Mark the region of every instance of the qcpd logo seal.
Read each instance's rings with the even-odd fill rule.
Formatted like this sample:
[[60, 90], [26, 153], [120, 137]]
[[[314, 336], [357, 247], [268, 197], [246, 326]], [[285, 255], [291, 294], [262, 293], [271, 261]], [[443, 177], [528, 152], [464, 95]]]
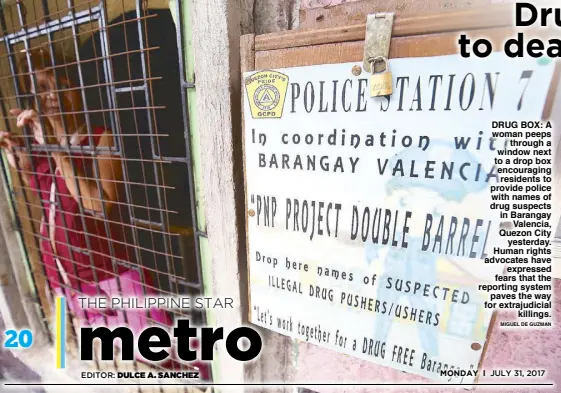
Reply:
[[276, 71], [261, 71], [246, 77], [245, 81], [246, 89], [246, 93], [250, 107], [253, 119], [268, 118], [281, 118], [282, 116], [284, 105], [288, 84], [288, 76]]

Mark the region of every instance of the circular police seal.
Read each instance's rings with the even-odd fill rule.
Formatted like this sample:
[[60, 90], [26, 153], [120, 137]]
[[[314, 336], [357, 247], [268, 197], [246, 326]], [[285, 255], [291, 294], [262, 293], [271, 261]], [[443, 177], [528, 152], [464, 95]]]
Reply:
[[277, 106], [280, 100], [280, 93], [278, 89], [274, 86], [269, 84], [265, 84], [257, 88], [254, 94], [254, 102], [257, 107], [261, 110], [266, 111], [273, 109]]

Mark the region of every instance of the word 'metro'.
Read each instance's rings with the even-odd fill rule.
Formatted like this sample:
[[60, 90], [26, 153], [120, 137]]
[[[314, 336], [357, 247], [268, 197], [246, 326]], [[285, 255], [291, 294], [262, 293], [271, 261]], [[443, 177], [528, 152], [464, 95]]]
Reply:
[[[130, 328], [122, 326], [112, 330], [106, 327], [82, 327], [80, 333], [81, 360], [88, 361], [93, 360], [93, 344], [96, 337], [101, 343], [101, 360], [113, 360], [114, 352], [114, 339], [119, 338], [121, 342], [121, 352], [122, 360], [134, 360], [135, 350], [135, 337]], [[203, 327], [199, 345], [201, 352], [201, 359], [197, 359], [197, 352], [189, 347], [190, 338], [198, 338], [198, 328], [189, 326], [189, 320], [177, 320], [176, 325], [173, 330], [173, 335], [177, 340], [177, 356], [184, 361], [192, 361], [199, 360], [208, 361], [213, 360], [213, 347], [216, 342], [223, 339], [223, 328]], [[262, 347], [262, 341], [258, 332], [248, 327], [240, 327], [231, 331], [226, 338], [226, 350], [231, 357], [239, 361], [249, 361], [258, 356]], [[143, 330], [136, 338], [138, 353], [148, 361], [155, 362], [166, 360], [169, 356], [169, 351], [172, 339], [166, 329], [158, 327], [150, 327]], [[243, 337], [250, 342], [248, 347], [244, 352], [239, 348], [238, 343]]]

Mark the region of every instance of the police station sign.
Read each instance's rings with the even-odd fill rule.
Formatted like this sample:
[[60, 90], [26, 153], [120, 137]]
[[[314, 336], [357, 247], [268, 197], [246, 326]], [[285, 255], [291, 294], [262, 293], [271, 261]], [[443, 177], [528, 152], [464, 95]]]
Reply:
[[[458, 56], [392, 59], [393, 96], [370, 98], [368, 74], [352, 75], [353, 63], [258, 71], [244, 74], [245, 166], [247, 189], [251, 322], [281, 334], [373, 362], [442, 381], [473, 383], [482, 354], [492, 313], [482, 306], [486, 298], [476, 287], [501, 273], [504, 266], [485, 264], [484, 260], [498, 241], [499, 213], [490, 209], [489, 185], [499, 180], [493, 160], [498, 141], [491, 139], [492, 120], [540, 119], [553, 70], [553, 64], [540, 64], [534, 59], [507, 59], [499, 52], [487, 58], [466, 60]], [[464, 370], [463, 376], [456, 378], [442, 375], [442, 370]]]

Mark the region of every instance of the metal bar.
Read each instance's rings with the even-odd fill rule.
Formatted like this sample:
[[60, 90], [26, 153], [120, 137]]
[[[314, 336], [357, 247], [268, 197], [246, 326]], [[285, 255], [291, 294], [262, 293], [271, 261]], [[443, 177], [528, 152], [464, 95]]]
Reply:
[[[148, 57], [148, 65], [146, 58], [147, 56], [144, 52], [144, 42], [142, 25], [140, 21], [140, 18], [148, 13], [143, 8], [144, 2], [142, 5], [140, 0], [136, 0], [137, 29], [138, 43], [140, 50], [142, 75], [146, 78], [147, 72], [146, 68], [150, 69], [149, 54]], [[168, 279], [170, 290], [173, 288], [173, 283], [170, 277], [174, 267], [173, 263], [170, 263], [170, 259], [166, 256], [165, 261], [168, 274]], [[155, 121], [148, 107], [146, 112], [149, 134], [154, 134], [152, 121]], [[164, 236], [163, 243], [166, 254], [169, 254], [169, 250], [171, 247], [171, 237], [169, 236]], [[153, 158], [153, 168], [155, 180], [158, 184], [160, 181], [160, 176], [158, 172], [158, 166]], [[146, 89], [144, 92], [144, 96], [147, 106], [150, 101], [152, 94], [151, 90]], [[160, 211], [160, 222], [169, 225], [169, 223], [166, 216], [164, 217], [163, 211]], [[156, 193], [159, 206], [162, 206], [162, 194], [159, 188]], [[150, 137], [150, 142], [152, 153], [152, 157], [156, 156], [154, 149], [154, 141], [153, 137]], [[166, 195], [164, 192], [164, 198], [165, 206], [167, 209], [167, 202]], [[129, 64], [129, 73], [130, 71], [130, 62]], [[163, 389], [159, 390], [163, 393]]]
[[[141, 51], [139, 50], [130, 50], [132, 51], [123, 52], [115, 54], [108, 55], [105, 57], [109, 57], [113, 58], [118, 56], [122, 56], [126, 55], [127, 56]], [[102, 57], [97, 57], [82, 61], [82, 63], [87, 63], [105, 59]], [[70, 65], [74, 65], [78, 63], [75, 62], [69, 62], [64, 65], [52, 67], [53, 69], [66, 67]], [[3, 77], [0, 78], [0, 80], [11, 79], [15, 76], [23, 76], [16, 73], [16, 74]], [[158, 47], [150, 47], [143, 50], [147, 52], [156, 50], [161, 49]], [[135, 107], [137, 108], [120, 108], [119, 110], [147, 109], [152, 109], [150, 108], [141, 108]], [[28, 48], [28, 50], [40, 48], [41, 45], [37, 46]], [[166, 109], [164, 107], [151, 108], [153, 109]], [[132, 83], [128, 80], [120, 83]], [[7, 56], [2, 56], [0, 59], [5, 57]], [[54, 42], [57, 42], [55, 40], [51, 40]], [[80, 111], [75, 113], [81, 113]], [[116, 108], [113, 110], [118, 110]]]
[[[71, 87], [59, 90], [63, 91], [67, 91], [87, 89], [103, 87], [110, 85], [107, 83], [98, 83], [100, 84], [91, 85], [80, 87]], [[153, 77], [146, 80], [140, 78], [126, 81], [116, 82], [115, 81], [113, 85], [121, 84], [126, 83], [133, 83], [135, 82], [144, 83], [150, 80], [161, 80], [161, 77]], [[14, 96], [7, 96], [1, 98], [4, 100], [16, 98], [15, 94]], [[12, 75], [6, 78], [0, 78], [3, 79], [10, 79], [14, 76]], [[30, 95], [25, 94], [21, 97], [29, 97]], [[52, 40], [53, 44], [57, 40]], [[8, 56], [2, 56], [1, 59]], [[86, 61], [81, 62], [86, 64]], [[101, 58], [96, 58], [99, 59]]]
[[[71, 146], [65, 147], [57, 145], [38, 145], [34, 144], [29, 151], [35, 152], [54, 153], [52, 152], [74, 153], [78, 153], [90, 155], [96, 155], [100, 152], [104, 152], [107, 154], [118, 156], [120, 155], [118, 151], [115, 151], [109, 148], [104, 148], [92, 149], [88, 147]], [[15, 148], [18, 150], [23, 150], [23, 148]]]
[[[100, 30], [100, 41], [101, 57], [103, 60], [103, 66], [105, 78], [108, 109], [116, 108], [117, 99], [113, 89], [110, 87], [119, 82], [114, 82], [111, 62], [109, 59], [109, 50], [107, 33], [107, 29], [103, 28], [107, 25], [105, 5], [105, 1], [101, 0], [99, 6], [101, 11], [98, 23]], [[116, 134], [121, 134], [120, 127], [116, 118], [116, 113], [111, 111], [109, 113], [109, 117], [111, 128]], [[123, 143], [122, 138], [115, 138], [114, 143], [115, 143], [116, 151], [123, 152]], [[92, 36], [92, 45], [95, 52], [95, 43]], [[93, 56], [97, 58], [97, 53]], [[97, 62], [96, 64], [96, 70], [97, 68]]]
[[[123, 28], [125, 48], [127, 52], [131, 52], [128, 47], [128, 43], [127, 30]], [[156, 260], [155, 247], [154, 240], [154, 236], [152, 232], [150, 232], [152, 243], [154, 256], [154, 260]], [[143, 157], [142, 148], [139, 137], [137, 137], [139, 152], [142, 159]], [[127, 55], [127, 61], [129, 76], [129, 80], [132, 76], [131, 73], [130, 64], [130, 60]], [[133, 114], [134, 122], [138, 130], [138, 124], [136, 112], [134, 110]], [[141, 165], [144, 182], [146, 182], [146, 177], [145, 170], [143, 165]], [[131, 90], [130, 96], [132, 101], [132, 105], [135, 106], [134, 99], [134, 95]], [[149, 196], [145, 188], [145, 193], [147, 204], [149, 200]], [[145, 296], [146, 294], [146, 287], [145, 284], [142, 289]], [[160, 276], [158, 273], [156, 276], [158, 283], [160, 283]], [[131, 220], [131, 224], [135, 214], [131, 214], [130, 218]], [[139, 260], [140, 264], [144, 268], [142, 261], [143, 260]], [[123, 15], [125, 15], [124, 4], [123, 6]], [[158, 288], [161, 292], [161, 287], [159, 284]], [[138, 51], [142, 53], [142, 48]], [[151, 217], [151, 212], [149, 212], [149, 217]], [[163, 389], [161, 387], [160, 390], [163, 393]], [[126, 173], [128, 179], [128, 170]], [[144, 279], [144, 275], [140, 276]], [[148, 101], [145, 103], [148, 104]]]
[[[187, 110], [188, 102], [185, 89], [181, 89], [182, 110], [184, 126], [184, 136], [186, 147], [186, 154], [188, 173], [188, 183], [190, 194], [190, 203], [193, 226], [197, 228], [198, 222], [194, 178], [192, 146], [191, 145], [189, 121], [189, 115]], [[184, 87], [191, 82], [186, 81], [185, 68], [184, 64], [185, 58], [183, 51], [184, 45], [184, 38], [182, 32], [183, 15], [182, 8], [182, 1], [178, 0], [175, 2], [178, 24], [176, 29], [180, 74], [181, 82]], [[196, 263], [197, 267], [197, 277], [199, 282], [202, 283], [202, 261], [200, 253], [200, 230], [196, 228], [194, 239]], [[203, 312], [203, 322], [206, 322], [206, 316]]]
[[[35, 28], [36, 32], [27, 34], [26, 36], [16, 37], [9, 40], [11, 44], [16, 44], [25, 40], [39, 37], [43, 35], [56, 32], [67, 28], [71, 25], [72, 21], [67, 21], [61, 24], [61, 19], [55, 22], [60, 24], [57, 26], [42, 26]], [[84, 24], [89, 22], [90, 18], [97, 19], [97, 18], [94, 14], [92, 17], [86, 16], [79, 18], [75, 20], [78, 25]], [[0, 41], [7, 39], [4, 37], [0, 39]]]
[[[155, 207], [141, 206], [143, 205], [137, 205], [133, 203], [127, 201], [127, 203], [123, 202], [113, 202], [114, 204], [123, 205], [129, 205], [133, 207], [139, 207], [151, 210], [163, 210]], [[178, 213], [175, 211], [173, 211], [165, 209], [166, 212], [171, 213]], [[26, 189], [31, 189], [28, 187], [23, 186], [19, 188]], [[92, 198], [90, 199], [99, 200], [98, 198], [97, 198]], [[34, 174], [32, 171], [31, 174]]]
[[[100, 31], [100, 40], [103, 62], [105, 78], [105, 81], [110, 85], [114, 84], [112, 65], [108, 58], [110, 51], [108, 41], [107, 30], [104, 29]], [[112, 128], [114, 131], [117, 138], [115, 138], [115, 143], [120, 151], [124, 154], [124, 142], [121, 131], [120, 124], [116, 118], [115, 112], [110, 111], [110, 119]], [[125, 192], [127, 201], [131, 201], [131, 194], [130, 185], [128, 181], [128, 172], [126, 167], [126, 163], [122, 160], [122, 165], [123, 175], [126, 183]], [[117, 100], [114, 89], [108, 87], [106, 90], [107, 92], [108, 104], [109, 109], [113, 109], [117, 107]], [[102, 0], [99, 5], [101, 12], [101, 16], [99, 21], [100, 27], [107, 25], [107, 20], [105, 4], [105, 0]], [[133, 232], [133, 237], [135, 244], [139, 244], [138, 233], [136, 229]], [[140, 264], [141, 258], [140, 251], [135, 248], [137, 260]], [[133, 217], [133, 209], [129, 202], [128, 207], [130, 217]]]
[[197, 230], [196, 229], [195, 234], [200, 237], [208, 238], [208, 236], [206, 232], [205, 231]]
[[174, 162], [185, 163], [189, 163], [189, 162], [188, 158], [184, 157], [168, 157], [156, 155], [154, 155], [154, 159], [163, 161]]
[[[103, 189], [100, 180], [98, 163], [94, 153], [93, 165], [94, 174], [99, 193], [99, 197], [101, 201], [102, 210], [104, 224], [107, 235], [110, 236], [111, 231], [110, 230], [108, 220], [107, 222], [108, 217], [103, 199]], [[81, 96], [83, 104], [83, 108], [86, 115], [85, 117], [90, 145], [95, 151], [97, 146], [96, 145], [93, 136], [93, 132], [84, 89], [82, 87], [81, 92]], [[81, 63], [80, 62], [79, 48], [77, 38], [76, 24], [72, 18], [72, 28], [74, 47], [76, 56], [76, 60], [78, 64], [78, 74], [80, 86], [84, 86]], [[108, 241], [110, 255], [113, 262], [113, 270], [117, 275], [117, 270], [115, 264], [114, 265], [115, 254], [112, 241]], [[68, 6], [70, 10], [69, 15], [74, 15], [73, 6], [73, 0], [68, 0]], [[80, 202], [79, 207], [82, 216], [85, 210]], [[75, 176], [76, 184], [78, 189], [79, 197], [81, 200], [80, 190], [77, 180]], [[121, 293], [120, 283], [118, 281], [119, 291]], [[75, 169], [73, 165], [74, 175], [76, 176]], [[125, 323], [127, 319], [126, 312], [125, 314]], [[92, 249], [88, 244], [88, 249]], [[67, 147], [71, 144], [67, 143]], [[83, 215], [82, 220], [84, 220]]]
[[[145, 184], [138, 182], [129, 182], [129, 184], [147, 187], [163, 188], [164, 189], [175, 190], [176, 188], [172, 186], [159, 185], [155, 184]], [[125, 184], [126, 182], [122, 180], [110, 180], [112, 181], [106, 180], [109, 182], [117, 184]], [[82, 179], [91, 179], [88, 177], [77, 176], [77, 178]], [[26, 171], [22, 171], [22, 172], [31, 174], [31, 172]], [[15, 191], [11, 191], [9, 192], [14, 192], [15, 194]], [[43, 202], [47, 202], [45, 201], [43, 200]]]
[[[86, 256], [90, 256], [91, 254], [91, 253], [83, 249], [70, 245], [69, 244], [68, 248], [75, 253], [79, 253], [84, 255]], [[46, 236], [40, 235], [36, 235], [39, 239], [47, 241], [50, 241], [50, 238]]]
[[[39, 145], [33, 144], [31, 148], [31, 152], [50, 152], [48, 153], [57, 152], [65, 152], [78, 153], [95, 156], [101, 153], [108, 155], [122, 157], [122, 152], [113, 147], [98, 147], [92, 148], [88, 146], [78, 147], [80, 146], [72, 146], [64, 147], [57, 145]], [[173, 162], [186, 162], [186, 159], [181, 157], [163, 157], [155, 156], [153, 160], [165, 161], [166, 163]], [[15, 150], [27, 151], [27, 148], [15, 147]], [[150, 138], [150, 135], [145, 136]], [[143, 136], [142, 134], [137, 136]], [[148, 161], [147, 159], [142, 161]]]
[[171, 279], [174, 282], [194, 289], [198, 289], [198, 290], [202, 289], [202, 285], [199, 283], [194, 283], [187, 281], [186, 280], [176, 276], [172, 276]]
[[48, 0], [42, 0], [41, 3], [43, 8], [45, 23], [48, 23], [50, 19], [50, 14], [48, 4]]
[[[50, 203], [50, 201], [48, 200], [42, 199], [44, 198], [39, 198], [40, 202], [41, 202], [41, 206], [46, 203]], [[19, 193], [12, 189], [10, 189], [10, 194], [11, 192], [14, 196], [18, 194]], [[60, 207], [58, 203], [56, 202], [53, 204], [57, 207]], [[38, 205], [36, 205], [29, 203], [30, 206], [32, 206], [36, 207]], [[22, 171], [18, 171], [18, 173], [20, 172], [24, 172]], [[27, 188], [26, 186], [25, 188]], [[25, 192], [24, 193], [25, 195]]]
[[151, 227], [156, 227], [159, 229], [164, 229], [165, 227], [163, 223], [153, 222], [155, 221], [146, 220], [134, 217], [131, 217], [131, 223], [134, 224], [143, 225]]
[[[100, 39], [102, 55], [104, 62], [105, 81], [113, 85], [113, 74], [112, 65], [107, 56], [109, 53], [107, 30], [103, 29], [100, 34]], [[124, 154], [124, 141], [121, 135], [119, 121], [113, 118], [115, 112], [111, 112], [110, 118], [114, 127], [115, 134], [119, 137], [115, 139], [115, 143]], [[125, 182], [125, 194], [127, 201], [131, 201], [131, 191], [127, 166], [123, 159], [121, 160], [123, 175]], [[108, 104], [110, 108], [117, 108], [117, 101], [115, 89], [107, 88]], [[107, 18], [105, 6], [105, 1], [101, 0], [100, 5], [102, 12], [99, 22], [101, 26], [107, 25]], [[142, 257], [139, 248], [134, 247], [137, 265], [143, 268]], [[132, 234], [134, 244], [139, 244], [138, 228], [132, 224]], [[144, 297], [146, 295], [146, 281], [144, 276], [144, 272], [140, 271], [140, 275]], [[133, 208], [129, 202], [127, 205], [130, 218], [134, 217]], [[146, 316], [149, 317], [149, 311], [146, 309]]]
[[[138, 35], [140, 53], [141, 61], [142, 75], [143, 79], [148, 77], [146, 69], [146, 58], [142, 24], [140, 19], [145, 11], [142, 6], [141, 0], [136, 0], [136, 8]], [[148, 123], [149, 134], [153, 135], [154, 131], [152, 122], [155, 121], [152, 116], [149, 110], [146, 111]], [[160, 177], [158, 173], [158, 166], [154, 161], [153, 168], [155, 180], [159, 185], [160, 182]], [[144, 92], [146, 106], [148, 107], [151, 101], [148, 89], [147, 88]], [[168, 227], [169, 224], [166, 217], [164, 217], [163, 211], [160, 211], [160, 222]], [[156, 192], [159, 206], [162, 206], [162, 194], [160, 189], [157, 189]], [[169, 257], [166, 256], [165, 260], [168, 272], [172, 272], [172, 266]], [[154, 137], [150, 137], [150, 142], [153, 156], [157, 156], [154, 147]], [[166, 254], [170, 254], [170, 247], [168, 242], [164, 241], [164, 249]], [[171, 280], [169, 283], [171, 289]]]
[[[111, 110], [112, 111], [123, 111], [144, 110], [162, 110], [167, 109], [163, 106], [158, 106], [154, 107], [134, 107], [116, 108]], [[84, 114], [87, 112], [83, 111], [73, 111], [71, 112], [64, 112], [64, 114], [70, 115], [69, 114], [75, 115], [80, 114]], [[90, 110], [89, 113], [98, 113], [109, 112], [110, 110]], [[63, 113], [57, 113], [58, 115], [62, 115]], [[70, 63], [66, 65], [72, 65], [72, 63]], [[46, 117], [44, 116], [38, 116], [41, 117]]]
[[[101, 183], [100, 176], [99, 164], [94, 154], [93, 167], [94, 175], [98, 189], [101, 202], [102, 212], [104, 225], [107, 236], [111, 237], [111, 229], [108, 220], [109, 218], [104, 201], [103, 189]], [[85, 118], [90, 145], [95, 151], [97, 146], [93, 137], [93, 129], [86, 99], [85, 90], [81, 88], [81, 95], [83, 103], [83, 108], [86, 114]], [[76, 55], [76, 59], [78, 64], [78, 73], [80, 86], [84, 87], [84, 82], [82, 69], [79, 52], [79, 46], [77, 36], [76, 24], [73, 22], [72, 27], [74, 47]], [[109, 252], [111, 259], [113, 271], [117, 277], [117, 284], [118, 292], [123, 294], [120, 278], [118, 274], [118, 268], [116, 262], [116, 256], [112, 240], [108, 239]], [[72, 0], [68, 0], [68, 6], [73, 14]], [[136, 359], [133, 359], [133, 366], [136, 372], [138, 368]], [[124, 320], [125, 324], [129, 324], [127, 313], [124, 313]], [[117, 360], [114, 360], [115, 369], [118, 371], [119, 367]], [[117, 209], [121, 209], [118, 205]], [[128, 247], [124, 249], [128, 251]], [[99, 7], [103, 6], [101, 3]]]
[[[71, 26], [74, 21], [80, 24], [88, 23], [92, 19], [97, 19], [100, 17], [95, 15], [100, 12], [100, 7], [97, 6], [87, 10], [76, 13], [74, 17], [70, 14], [57, 20], [47, 22], [35, 27], [27, 29], [23, 28], [18, 32], [7, 34], [0, 38], [0, 42], [7, 41], [11, 44], [15, 44], [20, 42], [58, 31]], [[18, 1], [18, 9], [21, 7]], [[25, 26], [23, 22], [21, 26]]]
[[128, 87], [119, 88], [115, 88], [114, 91], [117, 93], [129, 93], [135, 91], [144, 91], [146, 90], [146, 86], [144, 85], [140, 86]]

